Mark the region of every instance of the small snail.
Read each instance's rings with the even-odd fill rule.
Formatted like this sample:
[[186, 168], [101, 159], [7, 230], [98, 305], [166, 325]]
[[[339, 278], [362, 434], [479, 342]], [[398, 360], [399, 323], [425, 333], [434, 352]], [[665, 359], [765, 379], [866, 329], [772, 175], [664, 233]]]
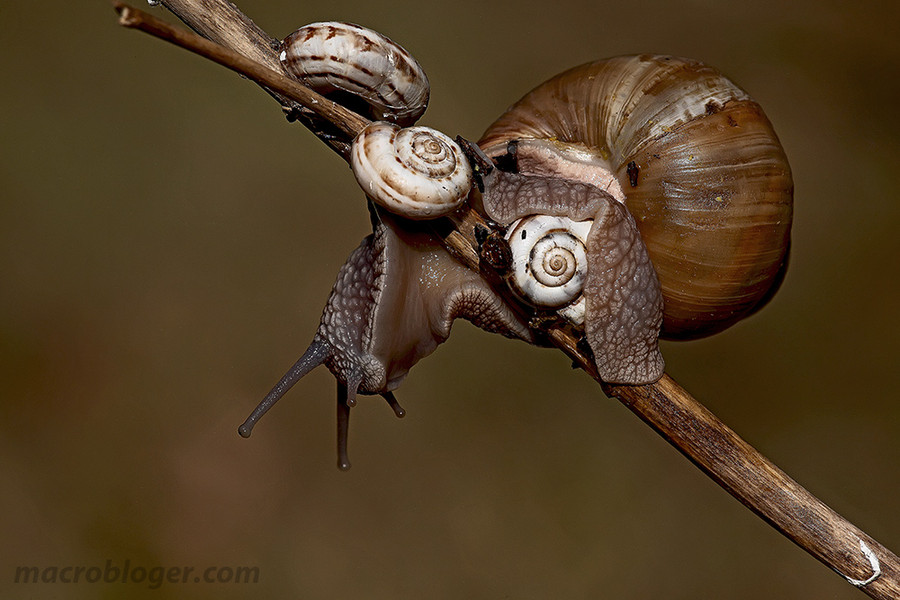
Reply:
[[[493, 169], [483, 177], [484, 192], [479, 201], [491, 220], [506, 228], [514, 259], [508, 282], [520, 298], [536, 309], [551, 308], [583, 330], [600, 376], [607, 382], [636, 384], [654, 382], [662, 376], [664, 365], [658, 346], [663, 307], [659, 282], [635, 223], [624, 204], [602, 189], [592, 184], [547, 174], [527, 174]], [[510, 163], [509, 156], [499, 162]]]
[[562, 314], [577, 325], [584, 325], [584, 304], [583, 291], [587, 270], [586, 247], [592, 221], [574, 221], [566, 217], [538, 214], [521, 218], [509, 225], [505, 238], [511, 249], [511, 271], [508, 281], [511, 290], [523, 301], [545, 309], [570, 309]]
[[374, 122], [358, 135], [352, 145], [350, 159], [351, 167], [360, 186], [371, 199], [391, 212], [412, 219], [427, 219], [446, 215], [457, 209], [466, 199], [473, 183], [472, 170], [460, 147], [444, 133], [425, 127], [410, 127], [402, 129], [398, 126], [387, 122]]
[[[527, 321], [527, 311], [508, 305], [508, 293], [538, 314], [556, 314], [584, 333], [602, 378], [613, 383], [645, 384], [661, 377], [664, 366], [657, 341], [660, 336], [686, 340], [720, 331], [758, 309], [778, 287], [786, 265], [792, 206], [791, 172], [769, 121], [748, 95], [716, 71], [698, 62], [663, 56], [630, 56], [582, 65], [549, 80], [518, 101], [485, 132], [473, 159], [490, 165], [479, 170], [475, 189], [472, 171], [455, 143], [434, 130], [408, 127], [422, 111], [383, 107], [384, 92], [355, 91], [367, 84], [348, 63], [354, 54], [328, 50], [338, 59], [322, 61], [316, 46], [308, 51], [295, 47], [325, 31], [325, 37], [340, 38], [344, 30], [331, 23], [302, 29], [285, 40], [285, 56], [294, 57], [288, 71], [298, 77], [313, 70], [295, 63], [310, 60], [320, 70], [357, 80], [340, 88], [355, 93], [388, 123], [374, 123], [354, 141], [351, 163], [357, 180], [370, 199], [373, 231], [342, 266], [311, 346], [238, 429], [246, 438], [257, 421], [294, 383], [319, 364], [326, 364], [338, 381], [338, 467], [349, 468], [346, 449], [349, 412], [358, 394], [381, 394], [401, 417], [403, 413], [392, 394], [413, 365], [448, 337], [453, 319], [464, 317], [483, 329], [534, 344], [542, 343]], [[449, 214], [467, 200], [486, 215], [502, 235], [510, 263], [503, 276], [509, 292], [492, 288], [480, 275], [458, 264], [422, 220]], [[416, 138], [426, 165], [416, 174], [407, 166], [407, 153], [417, 154]], [[307, 84], [327, 90], [333, 75], [322, 72]], [[354, 27], [353, 35], [370, 40], [379, 35]]]
[[[283, 39], [280, 60], [285, 71], [313, 89], [325, 95], [340, 92], [343, 100], [357, 98], [368, 107], [365, 115], [379, 121], [390, 121], [402, 126], [411, 125], [425, 112], [429, 99], [430, 87], [426, 74], [417, 61], [404, 49], [382, 34], [351, 23], [333, 22], [321, 22], [304, 26]], [[356, 103], [351, 100], [352, 108], [357, 109]]]

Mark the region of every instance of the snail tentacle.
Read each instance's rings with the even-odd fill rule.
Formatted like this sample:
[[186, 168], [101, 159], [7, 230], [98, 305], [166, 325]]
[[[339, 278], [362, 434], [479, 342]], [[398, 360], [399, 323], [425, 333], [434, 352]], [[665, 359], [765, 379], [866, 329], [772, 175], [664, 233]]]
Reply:
[[534, 338], [526, 323], [474, 272], [457, 262], [431, 234], [403, 229], [390, 215], [378, 210], [373, 234], [365, 238], [340, 269], [311, 346], [239, 429], [245, 438], [260, 417], [301, 378], [322, 363], [332, 372], [338, 383], [338, 440], [339, 466], [347, 469], [347, 434], [350, 408], [356, 404], [358, 394], [383, 396], [398, 418], [405, 413], [391, 393], [399, 386], [413, 366], [448, 338], [453, 320], [462, 318], [487, 331], [534, 343]]

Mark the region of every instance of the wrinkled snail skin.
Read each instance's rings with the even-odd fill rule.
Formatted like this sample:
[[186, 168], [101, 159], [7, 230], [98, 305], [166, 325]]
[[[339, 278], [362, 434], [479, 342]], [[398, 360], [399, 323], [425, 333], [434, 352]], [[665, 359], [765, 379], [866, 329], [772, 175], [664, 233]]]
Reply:
[[[521, 239], [522, 224], [537, 219], [553, 220], [554, 226], [546, 229], [554, 235], [563, 227], [574, 237], [583, 239], [583, 255], [587, 264], [577, 266], [583, 273], [583, 284], [579, 294], [572, 294], [568, 306], [551, 306], [577, 325], [583, 324], [585, 336], [602, 379], [611, 383], [643, 384], [658, 380], [664, 372], [664, 362], [658, 347], [658, 340], [663, 314], [663, 302], [658, 279], [634, 220], [624, 204], [595, 185], [553, 176], [509, 173], [494, 169], [484, 180], [483, 208], [491, 219], [511, 229], [507, 233], [515, 257], [516, 245], [537, 248], [540, 240]], [[524, 265], [515, 261], [511, 286], [525, 302], [539, 308], [546, 307], [546, 300], [522, 291], [522, 285], [515, 280]], [[532, 272], [522, 272], [523, 278], [537, 279]], [[543, 234], [542, 228], [535, 227], [535, 239]], [[532, 286], [542, 293], [544, 288], [533, 281]], [[585, 221], [589, 223], [587, 235], [583, 234]], [[536, 258], [536, 252], [532, 249], [531, 257]]]
[[413, 124], [426, 110], [430, 92], [428, 78], [419, 63], [403, 48], [382, 34], [354, 24], [338, 22], [321, 22], [304, 26], [283, 39], [280, 59], [284, 70], [323, 95], [338, 91], [358, 97], [370, 107], [367, 116], [380, 121], [389, 121], [405, 126]]
[[587, 242], [589, 267], [584, 290], [586, 300], [585, 319], [585, 336], [593, 352], [596, 366], [602, 379], [610, 383], [641, 384], [656, 382], [664, 373], [664, 361], [658, 346], [658, 341], [663, 318], [663, 299], [657, 275], [632, 215], [621, 203], [610, 202], [595, 217]]
[[473, 184], [472, 169], [458, 144], [441, 132], [425, 127], [401, 128], [388, 122], [375, 122], [366, 127], [353, 141], [350, 156], [351, 168], [361, 188], [372, 200], [392, 213], [411, 219], [431, 219], [447, 215], [458, 209], [465, 201]]
[[746, 93], [715, 70], [696, 61], [664, 56], [641, 55], [615, 58], [582, 65], [554, 77], [526, 95], [490, 126], [478, 143], [491, 158], [503, 156], [514, 141], [519, 171], [594, 183], [618, 198], [620, 190], [637, 226], [660, 281], [665, 307], [662, 338], [691, 339], [721, 331], [761, 307], [778, 284], [786, 261], [792, 215], [792, 183], [790, 169], [780, 143], [762, 109]]
[[474, 272], [455, 261], [436, 241], [426, 234], [404, 231], [387, 215], [382, 215], [373, 234], [365, 239], [340, 270], [312, 345], [324, 344], [328, 349], [324, 363], [338, 379], [349, 386], [356, 380], [353, 390], [366, 394], [383, 393], [397, 388], [415, 363], [430, 353], [449, 336], [452, 320], [463, 317], [481, 327], [513, 337], [531, 340], [530, 332]]
[[325, 364], [338, 381], [339, 443], [339, 467], [347, 468], [346, 452], [348, 411], [356, 402], [356, 394], [382, 394], [398, 410], [391, 392], [399, 386], [412, 366], [448, 338], [453, 320], [462, 318], [489, 332], [531, 343], [535, 342], [530, 329], [478, 275], [452, 258], [434, 236], [408, 222], [400, 224], [391, 216], [376, 209], [373, 234], [364, 239], [340, 270], [311, 345], [238, 430], [243, 437], [249, 436], [255, 423], [301, 378], [321, 364]]

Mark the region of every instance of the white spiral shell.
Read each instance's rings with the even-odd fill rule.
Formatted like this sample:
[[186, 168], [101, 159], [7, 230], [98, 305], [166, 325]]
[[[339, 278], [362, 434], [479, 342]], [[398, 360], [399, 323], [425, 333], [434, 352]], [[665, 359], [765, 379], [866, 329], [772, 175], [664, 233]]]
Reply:
[[546, 215], [534, 215], [517, 220], [511, 224], [505, 236], [512, 252], [512, 270], [508, 279], [509, 286], [521, 299], [536, 307], [557, 310], [576, 324], [584, 322], [584, 304], [582, 293], [587, 272], [586, 239], [594, 221], [574, 221], [568, 218]]
[[424, 112], [428, 104], [430, 88], [427, 76], [421, 66], [407, 51], [384, 35], [354, 24], [338, 22], [323, 22], [306, 25], [283, 39], [280, 60], [285, 70], [316, 91], [325, 94], [338, 90], [352, 94], [364, 100], [372, 108], [369, 116], [377, 120], [387, 120], [404, 126], [413, 124]]
[[392, 123], [374, 122], [364, 129], [353, 142], [350, 158], [351, 166], [358, 183], [371, 199], [393, 213], [412, 219], [430, 219], [450, 214], [464, 202], [472, 186], [473, 177], [471, 168], [460, 147], [448, 136], [436, 130], [424, 127], [413, 127], [402, 129]]

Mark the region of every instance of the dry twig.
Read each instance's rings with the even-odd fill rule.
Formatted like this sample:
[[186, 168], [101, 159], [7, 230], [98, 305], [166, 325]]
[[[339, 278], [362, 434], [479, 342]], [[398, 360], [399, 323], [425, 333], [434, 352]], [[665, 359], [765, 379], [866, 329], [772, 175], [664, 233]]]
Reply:
[[[666, 374], [655, 384], [639, 386], [610, 385], [600, 380], [592, 361], [581, 352], [575, 338], [562, 328], [546, 331], [551, 341], [597, 381], [608, 396], [618, 399], [727, 491], [795, 543], [873, 598], [887, 600], [900, 599], [900, 558], [821, 502], [721, 422]], [[227, 0], [159, 0], [163, 5], [208, 40], [170, 25], [143, 12], [116, 2], [122, 25], [143, 30], [202, 55], [241, 73], [264, 87], [290, 111], [300, 111], [305, 125], [346, 159], [348, 144], [369, 121], [291, 80], [279, 68], [276, 43]], [[482, 219], [472, 210], [435, 229], [453, 255], [469, 267], [478, 271], [480, 264], [474, 227]]]

